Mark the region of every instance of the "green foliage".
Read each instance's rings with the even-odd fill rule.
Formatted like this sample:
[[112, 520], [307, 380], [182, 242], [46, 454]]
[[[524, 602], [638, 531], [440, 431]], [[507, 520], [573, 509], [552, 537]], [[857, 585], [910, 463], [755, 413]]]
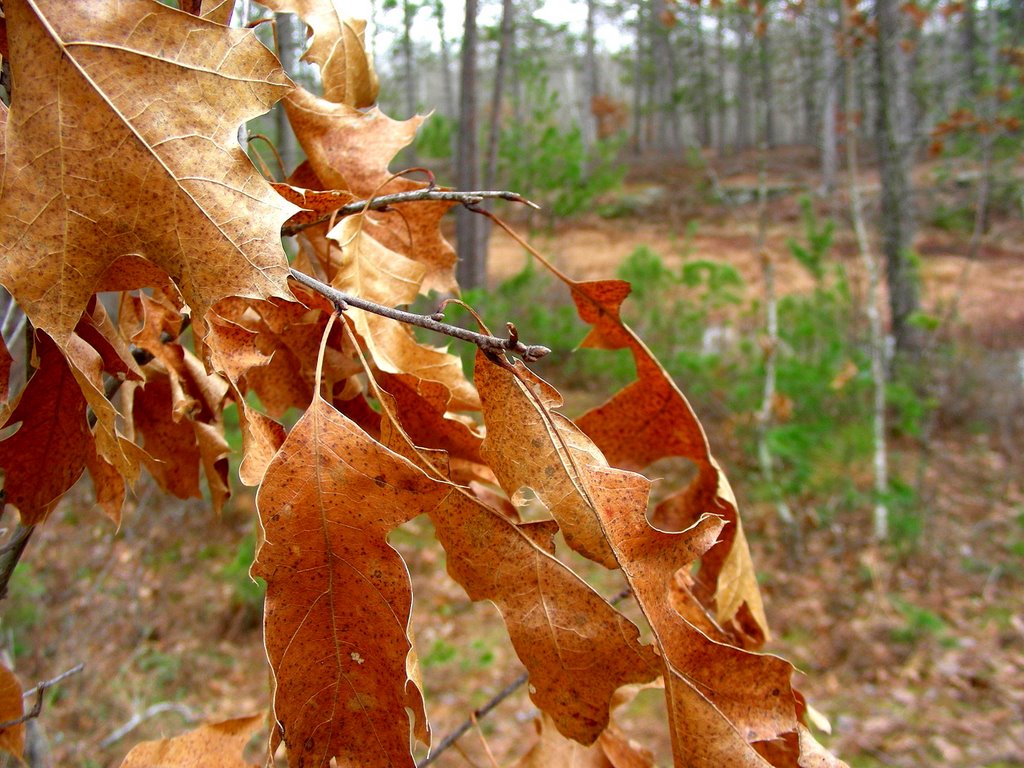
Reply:
[[[779, 409], [766, 438], [777, 463], [774, 481], [790, 504], [813, 509], [821, 523], [843, 510], [865, 510], [876, 502], [869, 480], [873, 448], [871, 359], [866, 327], [842, 267], [827, 263], [833, 223], [819, 221], [807, 207], [803, 265], [817, 278], [814, 292], [784, 296], [778, 301], [779, 341], [776, 368]], [[757, 442], [756, 412], [760, 409], [765, 371], [763, 350], [756, 341], [760, 325], [760, 305], [745, 298], [742, 275], [728, 263], [687, 257], [673, 264], [649, 247], [640, 246], [622, 261], [616, 275], [632, 284], [632, 292], [622, 309], [624, 319], [638, 332], [681, 386], [709, 429], [715, 430], [715, 417], [727, 420], [751, 466], [756, 466]], [[473, 305], [486, 308], [486, 320], [495, 328], [514, 316], [522, 338], [551, 347], [553, 353], [535, 368], [563, 389], [611, 391], [633, 380], [636, 372], [629, 352], [573, 351], [586, 332], [561, 285], [529, 266], [493, 291], [472, 291], [466, 298]], [[921, 396], [912, 374], [887, 385], [889, 429], [898, 436], [917, 437], [936, 403]], [[914, 489], [894, 477], [885, 502], [889, 508], [894, 538], [901, 544], [913, 544], [924, 525]], [[752, 486], [755, 498], [774, 498], [774, 489]]]
[[259, 578], [253, 579], [250, 575], [249, 570], [254, 558], [256, 543], [256, 536], [250, 533], [239, 543], [235, 557], [219, 570], [219, 577], [232, 587], [232, 605], [259, 616], [262, 611], [266, 585], [263, 579]]
[[891, 478], [889, 484], [889, 492], [882, 501], [886, 504], [889, 514], [889, 528], [892, 541], [899, 550], [913, 549], [919, 541], [925, 525], [925, 514], [920, 505], [920, 501], [913, 487], [896, 478]]
[[11, 651], [16, 658], [31, 650], [31, 633], [42, 619], [42, 602], [49, 591], [40, 574], [36, 572], [30, 562], [20, 562], [15, 568], [8, 587], [9, 591], [4, 613], [2, 627], [10, 636]]
[[453, 138], [457, 129], [457, 122], [454, 118], [436, 113], [427, 118], [418, 130], [415, 140], [415, 147], [417, 156], [434, 160], [449, 160], [452, 156]]
[[801, 209], [805, 232], [806, 244], [800, 244], [793, 238], [787, 239], [787, 245], [794, 257], [809, 271], [816, 281], [821, 281], [824, 277], [825, 256], [832, 247], [834, 234], [835, 222], [828, 218], [823, 223], [819, 221], [815, 212], [812, 199], [807, 195], [802, 195], [799, 202]]
[[530, 197], [541, 205], [550, 218], [566, 218], [589, 208], [595, 199], [619, 186], [626, 169], [615, 161], [622, 140], [600, 140], [592, 152], [588, 151], [580, 127], [576, 124], [566, 127], [558, 118], [562, 109], [557, 93], [551, 89], [546, 74], [538, 73], [526, 79], [526, 95], [522, 105], [526, 119], [512, 121], [501, 130], [498, 151], [498, 172], [503, 186], [515, 190], [529, 190]]
[[930, 214], [930, 224], [935, 227], [949, 232], [969, 233], [973, 230], [975, 214], [973, 209], [967, 206], [949, 206], [940, 203]]
[[948, 637], [948, 626], [941, 616], [927, 609], [912, 604], [900, 598], [894, 598], [893, 603], [904, 619], [904, 625], [893, 629], [891, 635], [892, 639], [896, 642], [911, 644], [917, 643], [926, 638], [931, 637], [944, 641], [951, 640], [956, 641]]

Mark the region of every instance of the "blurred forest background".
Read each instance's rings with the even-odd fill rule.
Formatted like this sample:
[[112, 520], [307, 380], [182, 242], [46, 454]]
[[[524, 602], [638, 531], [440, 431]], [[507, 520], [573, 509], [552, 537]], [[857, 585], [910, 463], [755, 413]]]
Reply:
[[[1024, 260], [1024, 4], [1017, 0], [819, 0], [739, 2], [474, 0], [377, 0], [365, 7], [385, 112], [399, 119], [432, 112], [395, 168], [428, 167], [441, 184], [462, 189], [509, 189], [541, 204], [540, 212], [502, 203], [493, 209], [574, 278], [622, 277], [634, 285], [623, 312], [688, 395], [737, 494], [779, 652], [809, 674], [799, 685], [833, 726], [821, 739], [852, 766], [1024, 766]], [[81, 536], [81, 509], [68, 504], [56, 512], [37, 554], [19, 566], [2, 630], [18, 668], [57, 670], [87, 658], [110, 659], [85, 692], [91, 711], [53, 691], [44, 719], [58, 765], [114, 765], [132, 741], [176, 729], [181, 722], [258, 708], [266, 695], [260, 632], [261, 590], [247, 578], [255, 540], [251, 497], [242, 492], [219, 520], [201, 503], [173, 504], [143, 490], [117, 536], [94, 514], [90, 538]], [[575, 350], [585, 333], [565, 290], [532, 266], [524, 249], [482, 217], [451, 221], [466, 299], [495, 327], [512, 320], [525, 340], [554, 349], [535, 369], [566, 393], [568, 416], [579, 414], [634, 378], [628, 352], [614, 366]], [[442, 735], [517, 675], [515, 659], [488, 606], [472, 606], [443, 572], [443, 553], [427, 549], [413, 522], [396, 544], [414, 550], [420, 653], [436, 735]], [[479, 733], [503, 766], [520, 757], [532, 705], [522, 691], [479, 724]], [[292, 16], [278, 15], [276, 38], [287, 71], [317, 77], [299, 62], [306, 30]], [[249, 127], [275, 144], [284, 169], [296, 168], [302, 153], [272, 113]], [[438, 765], [489, 765], [480, 737], [469, 736]], [[642, 695], [625, 720], [640, 735], [659, 697]], [[654, 728], [644, 743], [665, 759], [667, 737]], [[658, 467], [653, 475], [677, 479], [688, 472], [682, 461]], [[273, 171], [278, 162], [263, 142], [251, 147]], [[269, 12], [240, 2], [252, 19]], [[18, 334], [9, 311], [4, 338]], [[183, 577], [182, 561], [201, 566]]]

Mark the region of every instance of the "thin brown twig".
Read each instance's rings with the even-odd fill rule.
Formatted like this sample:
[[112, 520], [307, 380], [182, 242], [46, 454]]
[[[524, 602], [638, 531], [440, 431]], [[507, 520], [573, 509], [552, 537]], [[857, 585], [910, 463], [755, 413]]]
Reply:
[[539, 345], [525, 345], [517, 339], [492, 336], [472, 331], [443, 322], [435, 315], [421, 315], [393, 308], [344, 293], [295, 269], [291, 269], [290, 274], [292, 278], [331, 301], [341, 311], [353, 307], [401, 322], [420, 327], [477, 345], [483, 351], [492, 354], [508, 352], [517, 355], [527, 362], [535, 362], [550, 353], [550, 349]]
[[82, 662], [49, 680], [40, 682], [33, 688], [23, 693], [23, 698], [28, 698], [36, 694], [36, 701], [32, 709], [18, 718], [0, 723], [0, 731], [23, 723], [39, 716], [42, 710], [44, 695], [47, 689], [53, 687], [69, 677], [82, 671], [86, 664]]
[[475, 715], [471, 715], [474, 727], [486, 755], [489, 761], [491, 768], [500, 768], [498, 763], [494, 756], [492, 751], [480, 726], [478, 719]]
[[[443, 738], [436, 748], [431, 750], [426, 757], [417, 762], [416, 768], [424, 768], [432, 763], [444, 752], [451, 747], [467, 732], [477, 724], [479, 720], [488, 714], [506, 699], [527, 683], [530, 674], [525, 671], [482, 706], [474, 711], [456, 728]], [[615, 605], [622, 601], [632, 593], [630, 588], [626, 587], [613, 597], [608, 603]]]
[[500, 199], [520, 203], [539, 209], [537, 205], [515, 192], [495, 190], [463, 191], [438, 189], [432, 186], [424, 188], [374, 197], [367, 200], [351, 202], [311, 222], [283, 226], [280, 233], [284, 236], [293, 236], [304, 230], [328, 221], [333, 214], [341, 217], [363, 213], [369, 210], [382, 211], [393, 205], [421, 201], [446, 201], [459, 203], [472, 208], [486, 199]]

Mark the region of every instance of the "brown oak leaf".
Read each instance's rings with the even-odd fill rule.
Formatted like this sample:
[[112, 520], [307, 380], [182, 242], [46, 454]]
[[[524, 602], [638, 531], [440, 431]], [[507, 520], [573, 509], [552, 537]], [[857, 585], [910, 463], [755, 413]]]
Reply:
[[133, 747], [121, 764], [121, 768], [255, 768], [242, 758], [242, 752], [249, 740], [266, 718], [260, 714], [220, 722], [203, 724], [194, 730], [172, 738], [143, 742]]
[[[474, 601], [491, 600], [501, 612], [516, 652], [530, 674], [530, 697], [566, 736], [585, 743], [592, 743], [607, 728], [612, 696], [622, 685], [653, 680], [658, 660], [650, 647], [640, 644], [639, 630], [556, 557], [552, 538], [557, 529], [548, 523], [520, 525], [477, 499], [461, 487], [453, 486], [443, 502], [428, 513], [435, 527], [435, 534], [447, 553], [447, 570]], [[418, 445], [404, 428], [404, 414], [393, 397], [378, 384], [367, 369], [382, 415], [380, 440], [441, 481], [446, 480], [446, 453]]]
[[691, 460], [699, 471], [689, 486], [657, 507], [653, 520], [663, 528], [683, 531], [708, 513], [721, 516], [728, 522], [717, 545], [703, 557], [694, 590], [702, 603], [715, 606], [716, 619], [721, 626], [732, 625], [734, 637], [745, 646], [758, 647], [768, 638], [769, 632], [762, 601], [732, 489], [710, 450], [704, 431], [686, 399], [653, 354], [620, 317], [620, 306], [631, 290], [628, 283], [618, 280], [576, 282], [544, 262], [570, 289], [581, 318], [593, 327], [580, 346], [602, 349], [629, 349], [635, 360], [637, 380], [577, 420], [579, 427], [597, 444], [613, 466], [640, 471], [662, 457], [677, 456]]
[[0, 278], [37, 327], [48, 332], [62, 348], [109, 266], [124, 254], [143, 256], [172, 277], [192, 310], [200, 315], [221, 296], [287, 296], [287, 262], [278, 237], [281, 225], [296, 209], [271, 190], [237, 144], [237, 125], [264, 112], [291, 86], [274, 58], [249, 31], [230, 29], [146, 0], [95, 0], [86, 4], [56, 0], [12, 0], [5, 5], [15, 92], [7, 128], [7, 155], [0, 201]]
[[[0, 722], [6, 722], [16, 720], [22, 717], [24, 712], [23, 693], [21, 685], [12, 671], [4, 665], [0, 665]], [[5, 751], [21, 760], [25, 744], [25, 723], [21, 723], [0, 730], [0, 750]]]
[[36, 333], [35, 352], [39, 365], [20, 395], [4, 426], [9, 427], [21, 423], [16, 432], [0, 442], [0, 466], [4, 471], [4, 502], [18, 508], [24, 525], [32, 525], [44, 521], [59, 499], [81, 476], [93, 447], [93, 438], [86, 419], [86, 400], [66, 360], [52, 340], [44, 334]]
[[274, 741], [285, 740], [291, 765], [324, 767], [334, 758], [345, 766], [413, 766], [409, 745], [410, 727], [422, 741], [427, 738], [422, 695], [410, 673], [412, 644], [408, 635], [412, 595], [406, 565], [386, 540], [392, 528], [436, 506], [448, 489], [375, 441], [317, 394], [268, 468], [256, 500], [264, 535], [252, 572], [266, 580], [265, 643], [276, 681], [274, 711], [278, 724]]
[[324, 99], [358, 108], [368, 107], [375, 104], [379, 90], [379, 82], [371, 60], [365, 49], [366, 20], [349, 17], [343, 10], [343, 0], [268, 0], [265, 5], [276, 12], [294, 12], [310, 26], [312, 38], [309, 47], [301, 59], [314, 63], [320, 68]]
[[550, 410], [561, 402], [551, 387], [521, 366], [492, 360], [482, 353], [477, 356], [476, 377], [489, 427], [483, 451], [507, 493], [524, 486], [532, 487], [558, 520], [568, 543], [588, 555], [602, 545], [614, 552], [612, 563], [618, 562], [660, 646], [674, 752], [678, 765], [758, 765], [761, 760], [750, 743], [776, 738], [796, 728], [796, 703], [789, 682], [793, 667], [779, 658], [758, 655], [713, 641], [690, 624], [674, 609], [670, 590], [675, 574], [698, 560], [716, 544], [727, 521], [716, 515], [704, 515], [685, 531], [665, 532], [650, 525], [647, 515], [650, 482], [640, 475], [608, 466], [597, 447], [566, 418]]

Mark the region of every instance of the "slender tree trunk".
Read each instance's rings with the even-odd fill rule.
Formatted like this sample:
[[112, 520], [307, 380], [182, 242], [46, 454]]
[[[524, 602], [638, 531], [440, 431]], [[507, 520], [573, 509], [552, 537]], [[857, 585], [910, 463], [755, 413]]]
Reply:
[[919, 309], [919, 284], [911, 250], [914, 231], [913, 189], [911, 181], [912, 145], [909, 128], [910, 106], [906, 60], [900, 45], [902, 22], [898, 0], [876, 0], [879, 34], [877, 49], [878, 65], [879, 151], [881, 174], [881, 221], [893, 335], [899, 352], [910, 352], [919, 348], [921, 341], [920, 331], [911, 323], [912, 315]]
[[770, 45], [768, 11], [766, 7], [761, 14], [758, 32], [759, 43], [758, 48], [761, 94], [764, 112], [763, 120], [764, 126], [763, 139], [769, 149], [776, 147], [776, 130], [774, 106], [772, 74], [772, 59]]
[[758, 222], [755, 248], [761, 264], [764, 288], [765, 336], [763, 345], [765, 373], [762, 390], [762, 403], [757, 415], [757, 448], [761, 474], [770, 490], [779, 518], [789, 528], [791, 554], [797, 555], [800, 535], [798, 522], [776, 482], [774, 474], [774, 459], [769, 440], [770, 432], [774, 422], [775, 405], [777, 397], [777, 360], [779, 345], [778, 305], [775, 284], [774, 258], [767, 245], [768, 213], [767, 177], [766, 168], [768, 149], [766, 138], [767, 122], [763, 119], [763, 138], [759, 148], [758, 168]]
[[750, 69], [751, 29], [751, 16], [749, 10], [739, 9], [737, 18], [738, 50], [737, 75], [737, 120], [736, 145], [738, 149], [746, 149], [751, 147], [754, 141], [753, 94]]
[[[296, 71], [299, 28], [294, 15], [289, 13], [279, 13], [275, 15], [277, 28], [276, 35], [279, 58], [286, 72], [292, 73]], [[276, 114], [276, 145], [283, 169], [285, 179], [295, 169], [299, 162], [299, 147], [293, 131], [292, 131], [282, 104], [275, 106]]]
[[416, 86], [417, 80], [415, 72], [415, 58], [413, 42], [411, 31], [415, 16], [418, 9], [412, 0], [403, 0], [403, 24], [401, 44], [402, 48], [403, 68], [404, 106], [407, 116], [411, 117], [417, 113], [417, 91]]
[[[411, 31], [414, 18], [418, 9], [412, 0], [402, 0], [403, 20], [402, 47], [405, 111], [407, 117], [413, 117], [417, 112], [417, 94], [415, 70], [414, 49]], [[406, 150], [406, 155], [409, 165], [413, 166], [417, 165], [416, 151], [415, 144], [411, 144]]]
[[484, 188], [489, 189], [494, 187], [497, 170], [498, 153], [501, 129], [501, 111], [506, 78], [511, 52], [514, 46], [513, 7], [513, 0], [503, 0], [499, 44], [490, 108], [490, 120], [486, 163], [484, 173]]
[[643, 92], [646, 82], [644, 63], [645, 32], [647, 24], [646, 3], [642, 1], [637, 4], [637, 17], [634, 56], [633, 63], [633, 132], [632, 142], [634, 155], [640, 155], [643, 149], [642, 125], [643, 121]]
[[369, 0], [369, 25], [370, 33], [366, 42], [367, 51], [371, 60], [376, 60], [377, 44], [377, 38], [379, 30], [379, 25], [377, 19], [377, 0]]
[[819, 57], [824, 56], [824, 51], [832, 42], [822, 23], [822, 18], [825, 14], [825, 5], [829, 0], [813, 0], [805, 12], [806, 34], [800, 34], [797, 42], [800, 58], [800, 74], [799, 78], [802, 104], [802, 125], [804, 140], [809, 144], [816, 142], [819, 136], [818, 97], [819, 86], [828, 70], [819, 64]]
[[822, 55], [822, 86], [820, 103], [822, 104], [820, 143], [821, 193], [826, 196], [831, 194], [835, 188], [838, 163], [836, 114], [838, 102], [837, 60], [828, 0], [822, 0], [815, 8], [815, 15], [818, 23], [814, 25], [820, 32]]
[[697, 4], [694, 11], [695, 15], [695, 27], [698, 67], [697, 75], [698, 81], [697, 107], [699, 111], [698, 118], [698, 140], [701, 147], [708, 147], [712, 146], [711, 106], [709, 92], [709, 84], [707, 56], [703, 24], [703, 12], [701, 4]]
[[668, 149], [674, 152], [678, 152], [684, 144], [680, 104], [676, 94], [679, 81], [679, 70], [676, 52], [676, 47], [672, 39], [672, 27], [660, 29], [665, 61], [667, 65], [666, 76], [664, 80], [664, 97], [668, 110], [666, 117], [668, 121], [669, 134]]
[[718, 133], [717, 140], [717, 150], [720, 157], [726, 154], [729, 146], [727, 116], [727, 102], [726, 57], [724, 37], [725, 27], [725, 7], [723, 6], [719, 9], [716, 21], [716, 34], [715, 38], [717, 79], [716, 104]]
[[961, 35], [961, 54], [963, 62], [962, 95], [970, 99], [978, 92], [979, 78], [977, 64], [978, 56], [977, 52], [978, 42], [975, 0], [966, 0], [963, 4]]
[[[477, 0], [465, 0], [465, 21], [461, 55], [460, 100], [456, 170], [457, 186], [463, 190], [473, 190], [479, 188], [479, 159], [477, 135], [477, 111], [476, 92], [477, 70]], [[486, 280], [486, 251], [481, 228], [482, 217], [461, 206], [456, 213], [456, 236], [459, 253], [457, 276], [460, 285], [464, 290], [484, 285]]]
[[[864, 220], [858, 173], [857, 126], [853, 118], [855, 107], [855, 71], [851, 45], [843, 45], [846, 52], [845, 80], [846, 156], [851, 211], [858, 247], [868, 278], [868, 289], [866, 299], [866, 312], [869, 323], [873, 396], [873, 433], [874, 453], [873, 457], [875, 504], [873, 515], [873, 529], [875, 538], [880, 541], [888, 538], [888, 510], [885, 500], [888, 493], [888, 462], [886, 436], [886, 391], [885, 338], [883, 333], [879, 303], [880, 281], [878, 264], [869, 242]], [[840, 2], [841, 26], [845, 39], [849, 30], [847, 5]]]
[[599, 136], [599, 128], [596, 114], [594, 110], [600, 91], [600, 78], [596, 50], [596, 0], [587, 0], [587, 13], [585, 35], [585, 56], [586, 86], [586, 106], [583, 125], [584, 135], [588, 148], [593, 148]]
[[443, 102], [446, 116], [453, 117], [457, 114], [457, 109], [452, 81], [450, 48], [446, 34], [444, 20], [444, 7], [443, 0], [434, 0], [432, 7], [437, 26], [440, 50], [441, 75]]

